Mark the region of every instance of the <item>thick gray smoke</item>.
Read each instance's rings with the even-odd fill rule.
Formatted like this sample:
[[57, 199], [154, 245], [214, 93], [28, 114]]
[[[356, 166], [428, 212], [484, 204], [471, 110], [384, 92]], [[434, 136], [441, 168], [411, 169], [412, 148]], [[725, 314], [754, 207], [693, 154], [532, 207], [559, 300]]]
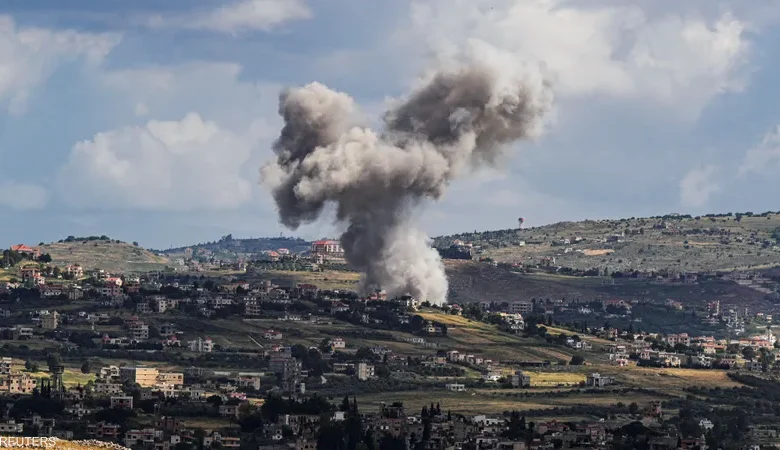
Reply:
[[451, 181], [466, 169], [496, 164], [514, 141], [535, 137], [541, 131], [543, 115], [550, 109], [552, 97], [547, 85], [540, 77], [482, 64], [476, 64], [439, 71], [384, 115], [384, 130], [379, 134], [357, 124], [355, 103], [348, 95], [333, 91], [316, 82], [299, 88], [288, 89], [281, 94], [279, 110], [285, 124], [274, 147], [278, 158], [260, 169], [264, 182], [271, 186], [282, 224], [292, 229], [318, 219], [327, 204], [334, 204], [338, 221], [347, 226], [341, 240], [347, 262], [364, 273], [362, 285], [364, 291], [381, 287], [391, 296], [409, 294], [421, 300], [439, 304], [446, 302], [448, 288], [442, 262], [425, 235], [410, 224], [411, 213], [422, 200], [440, 198]]

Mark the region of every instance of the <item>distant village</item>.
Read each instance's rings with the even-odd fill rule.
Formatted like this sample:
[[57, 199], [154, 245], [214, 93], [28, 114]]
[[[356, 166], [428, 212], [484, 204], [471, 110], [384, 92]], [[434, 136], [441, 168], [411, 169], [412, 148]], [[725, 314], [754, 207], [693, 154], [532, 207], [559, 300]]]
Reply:
[[[625, 316], [641, 302], [618, 299], [528, 299], [435, 307], [410, 297], [388, 298], [382, 290], [363, 297], [351, 291], [325, 290], [308, 283], [278, 285], [263, 277], [267, 264], [287, 260], [306, 261], [308, 271], [325, 263], [339, 263], [344, 254], [337, 241], [320, 240], [306, 256], [292, 255], [285, 248], [267, 252], [259, 260], [226, 264], [187, 256], [183, 262], [188, 271], [127, 274], [74, 264], [55, 268], [37, 248], [17, 245], [9, 250], [19, 260], [16, 278], [0, 285], [0, 337], [4, 355], [0, 363], [0, 434], [87, 438], [117, 442], [129, 448], [177, 449], [212, 448], [274, 448], [281, 444], [297, 450], [351, 446], [372, 449], [489, 449], [608, 448], [618, 443], [628, 446], [641, 440], [651, 448], [706, 448], [706, 435], [714, 426], [707, 415], [695, 416], [695, 433], [665, 415], [662, 402], [593, 410], [604, 418], [584, 423], [533, 419], [533, 413], [509, 410], [500, 416], [452, 414], [446, 404], [432, 404], [412, 413], [400, 401], [372, 410], [358, 405], [350, 393], [411, 377], [423, 377], [431, 390], [465, 396], [485, 388], [534, 393], [534, 389], [567, 387], [587, 391], [621, 389], [621, 381], [611, 373], [632, 367], [675, 368], [762, 374], [780, 373], [780, 363], [775, 357], [779, 345], [771, 329], [773, 315], [710, 303], [700, 320], [720, 326], [734, 337], [645, 332], [612, 326], [588, 326], [583, 322], [556, 322], [555, 317], [566, 312], [607, 318]], [[456, 343], [443, 344], [449, 322], [435, 318], [456, 316], [493, 325], [503, 333], [538, 339], [576, 352], [571, 359], [502, 360], [459, 348]], [[277, 323], [249, 336], [254, 345], [248, 348], [232, 346], [207, 334], [180, 330], [183, 316], [202, 321], [229, 319], [241, 323]], [[578, 381], [533, 381], [536, 370], [562, 371], [590, 365], [610, 367], [610, 375], [590, 370]], [[295, 330], [307, 323], [329, 331], [316, 346], [302, 346]], [[759, 443], [776, 438], [777, 428], [757, 424], [744, 431], [745, 438]], [[363, 346], [367, 336], [385, 342], [403, 342], [419, 348], [414, 355], [398, 354], [385, 345]], [[362, 335], [341, 334], [336, 323], [347, 323], [366, 328]], [[205, 278], [197, 274], [215, 265], [227, 274]], [[669, 299], [662, 307], [682, 311], [684, 304]], [[122, 360], [126, 363], [92, 365], [101, 360]], [[51, 354], [34, 351], [43, 347], [58, 349]], [[196, 421], [195, 417], [219, 419], [223, 422]], [[46, 308], [27, 308], [36, 302], [45, 302]], [[764, 332], [749, 334], [747, 324]], [[83, 375], [86, 383], [68, 382]], [[547, 327], [563, 330], [554, 335]]]

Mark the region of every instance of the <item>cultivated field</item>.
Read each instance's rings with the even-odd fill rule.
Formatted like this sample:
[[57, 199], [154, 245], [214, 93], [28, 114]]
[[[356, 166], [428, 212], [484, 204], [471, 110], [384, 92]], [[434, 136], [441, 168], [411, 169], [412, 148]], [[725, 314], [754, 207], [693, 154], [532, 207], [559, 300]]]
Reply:
[[297, 283], [301, 284], [305, 283], [317, 285], [319, 289], [338, 290], [355, 290], [360, 277], [360, 273], [341, 271], [327, 270], [323, 272], [269, 270], [261, 273], [256, 277], [250, 277], [250, 279], [256, 278], [261, 279], [269, 279], [273, 282], [280, 285], [291, 285]]
[[[80, 371], [80, 367], [70, 366], [66, 366], [63, 376], [63, 382], [67, 387], [79, 385], [83, 386], [90, 381], [94, 381], [95, 377], [94, 373], [84, 374]], [[17, 372], [25, 372], [34, 378], [38, 379], [43, 378], [49, 378], [51, 374], [47, 370], [46, 361], [35, 361], [39, 367], [39, 371], [35, 372], [27, 372], [25, 369], [25, 361], [16, 359], [14, 361], [13, 370]]]
[[[414, 392], [385, 392], [378, 394], [357, 395], [357, 399], [361, 407], [371, 410], [378, 408], [381, 403], [402, 402], [409, 411], [416, 412], [431, 403], [438, 403], [444, 411], [469, 415], [478, 414], [500, 414], [506, 411], [550, 410], [554, 408], [564, 408], [578, 406], [610, 406], [621, 402], [627, 405], [635, 401], [641, 408], [653, 401], [661, 401], [664, 397], [632, 392], [622, 392], [618, 394], [610, 392], [590, 393], [575, 392], [554, 396], [545, 396], [543, 392], [535, 389], [517, 390], [501, 390], [469, 389], [465, 392], [452, 392], [441, 389], [439, 390], [427, 390], [424, 396]], [[542, 394], [524, 397], [525, 393]]]

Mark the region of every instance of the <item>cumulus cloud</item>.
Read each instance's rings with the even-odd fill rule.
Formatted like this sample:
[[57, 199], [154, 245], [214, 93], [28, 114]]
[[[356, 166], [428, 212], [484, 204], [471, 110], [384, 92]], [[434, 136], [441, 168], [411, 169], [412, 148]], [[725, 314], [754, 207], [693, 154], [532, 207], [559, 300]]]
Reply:
[[679, 184], [680, 192], [680, 202], [682, 206], [689, 207], [700, 207], [705, 205], [713, 194], [721, 190], [716, 178], [718, 171], [717, 167], [711, 165], [692, 169], [683, 177]]
[[143, 126], [121, 128], [96, 134], [92, 139], [80, 142], [73, 146], [67, 163], [60, 172], [59, 185], [64, 201], [74, 206], [107, 209], [135, 208], [149, 210], [215, 210], [236, 208], [250, 200], [253, 182], [241, 176], [241, 172], [249, 159], [253, 138], [222, 128], [214, 122], [204, 120], [194, 112], [180, 120], [170, 121], [150, 121]]
[[58, 31], [40, 28], [19, 27], [10, 16], [0, 16], [0, 101], [8, 101], [8, 111], [15, 115], [23, 114], [26, 110], [28, 100], [33, 90], [44, 82], [52, 73], [58, 65], [82, 58], [91, 64], [99, 64], [119, 41], [119, 37], [111, 34], [95, 34], [69, 30]]
[[195, 61], [182, 64], [166, 66], [149, 66], [103, 72], [97, 82], [114, 96], [119, 95], [121, 103], [135, 114], [156, 117], [180, 117], [190, 111], [208, 111], [209, 117], [219, 123], [231, 123], [235, 129], [244, 129], [260, 118], [278, 122], [276, 111], [280, 84], [272, 83], [242, 81], [240, 77], [243, 69], [241, 65], [233, 63]]
[[289, 21], [308, 19], [312, 17], [312, 13], [303, 0], [242, 0], [218, 7], [212, 10], [176, 17], [155, 16], [147, 22], [151, 27], [171, 27], [204, 30], [232, 34], [250, 31], [269, 31]]
[[38, 185], [18, 182], [7, 181], [5, 182], [0, 182], [0, 206], [18, 210], [32, 210], [41, 209], [45, 207], [48, 201], [48, 193], [46, 189]]
[[750, 173], [760, 173], [765, 172], [768, 167], [780, 165], [780, 125], [773, 130], [766, 134], [761, 143], [747, 151], [738, 172], [738, 176], [744, 176]]
[[696, 117], [712, 98], [722, 93], [742, 90], [747, 82], [746, 62], [750, 47], [745, 36], [746, 25], [729, 13], [707, 16], [683, 7], [652, 9], [639, 3], [609, 2], [583, 4], [561, 0], [428, 0], [413, 4], [409, 21], [394, 38], [400, 44], [425, 51], [439, 58], [454, 59], [459, 57], [459, 51], [470, 43], [486, 44], [512, 53], [520, 59], [542, 62], [555, 78], [557, 93], [570, 98], [603, 93], [618, 98], [644, 98], [670, 108], [688, 117]]

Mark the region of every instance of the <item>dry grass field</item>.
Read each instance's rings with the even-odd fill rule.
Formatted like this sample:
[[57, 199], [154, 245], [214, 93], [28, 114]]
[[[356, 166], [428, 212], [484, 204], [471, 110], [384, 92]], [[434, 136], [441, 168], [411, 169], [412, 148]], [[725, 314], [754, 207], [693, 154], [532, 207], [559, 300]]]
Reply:
[[417, 313], [424, 319], [446, 324], [448, 329], [446, 339], [432, 339], [443, 345], [459, 350], [501, 360], [554, 361], [569, 361], [573, 353], [561, 347], [549, 345], [537, 339], [531, 339], [500, 331], [497, 326], [471, 320], [461, 316], [449, 315], [431, 311]]
[[683, 389], [687, 387], [714, 387], [729, 388], [742, 385], [730, 379], [725, 371], [713, 370], [678, 369], [659, 369], [636, 367], [619, 368], [612, 366], [599, 367], [599, 372], [615, 377], [619, 382], [629, 385], [643, 387], [669, 393], [683, 395]]
[[596, 394], [580, 393], [570, 393], [572, 395], [551, 397], [542, 396], [528, 397], [515, 397], [514, 394], [521, 394], [525, 392], [544, 392], [535, 389], [525, 390], [476, 390], [470, 389], [465, 392], [453, 392], [442, 390], [427, 390], [424, 396], [414, 392], [386, 392], [379, 394], [357, 395], [360, 406], [365, 410], [377, 410], [382, 402], [389, 404], [395, 402], [402, 402], [407, 409], [414, 412], [431, 403], [439, 403], [443, 411], [465, 414], [500, 414], [505, 411], [518, 410], [539, 410], [570, 407], [579, 405], [586, 406], [610, 406], [621, 402], [625, 404], [636, 402], [640, 407], [647, 406], [650, 402], [661, 400], [661, 396], [656, 396], [632, 392], [616, 395], [612, 393], [600, 393]]
[[122, 271], [129, 272], [138, 271], [159, 270], [170, 264], [170, 259], [158, 256], [145, 249], [131, 244], [97, 240], [94, 241], [77, 241], [65, 243], [51, 243], [40, 246], [41, 252], [50, 254], [52, 258], [52, 264], [59, 266], [78, 263], [86, 268], [101, 268], [111, 271]]
[[360, 273], [352, 272], [327, 270], [323, 272], [291, 271], [276, 270], [270, 270], [259, 273], [258, 278], [265, 279], [269, 279], [273, 282], [282, 285], [287, 285], [295, 283], [307, 283], [316, 285], [319, 289], [336, 290], [355, 290], [360, 277]]

